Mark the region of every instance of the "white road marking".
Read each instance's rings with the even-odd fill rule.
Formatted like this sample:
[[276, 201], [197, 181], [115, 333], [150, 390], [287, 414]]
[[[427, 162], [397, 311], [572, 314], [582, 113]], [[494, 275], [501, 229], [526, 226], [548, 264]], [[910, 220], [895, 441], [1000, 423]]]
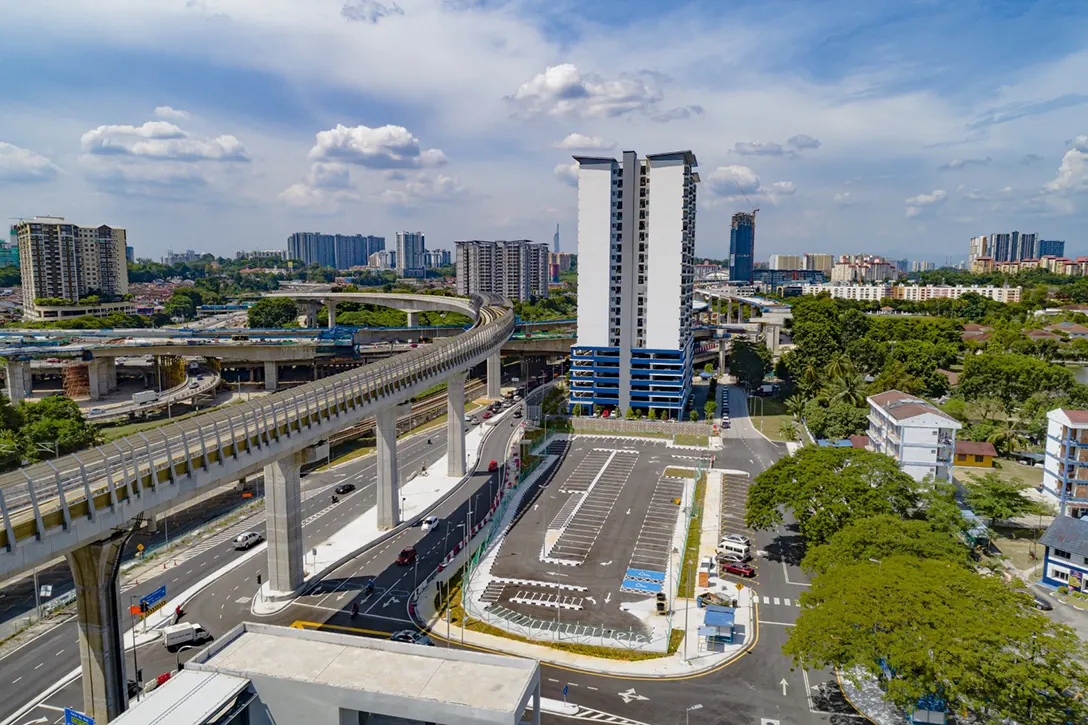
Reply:
[[64, 650], [63, 649], [59, 651], [54, 655], [56, 656], [61, 656], [59, 655], [63, 654]]
[[21, 677], [17, 678], [11, 683], [13, 684], [17, 683], [19, 681], [23, 678]]
[[42, 667], [44, 663], [41, 663], [34, 667], [34, 670], [36, 670]]
[[791, 602], [789, 598], [784, 598], [783, 600], [783, 604], [786, 606], [791, 606]]
[[770, 601], [768, 596], [763, 596], [763, 603], [766, 604], [770, 604]]
[[792, 627], [796, 626], [795, 623], [789, 623], [766, 620], [759, 619], [760, 624], [774, 625], [788, 627]]

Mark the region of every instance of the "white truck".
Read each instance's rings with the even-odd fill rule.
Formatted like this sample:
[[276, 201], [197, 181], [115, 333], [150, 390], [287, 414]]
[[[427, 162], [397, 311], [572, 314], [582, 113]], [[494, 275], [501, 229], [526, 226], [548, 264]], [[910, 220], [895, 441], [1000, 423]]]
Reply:
[[188, 644], [197, 645], [212, 640], [211, 635], [198, 623], [184, 622], [167, 627], [162, 630], [162, 640], [164, 645], [168, 650], [173, 651], [179, 647]]
[[138, 404], [143, 404], [156, 401], [159, 397], [159, 392], [152, 390], [146, 390], [132, 394], [132, 402]]

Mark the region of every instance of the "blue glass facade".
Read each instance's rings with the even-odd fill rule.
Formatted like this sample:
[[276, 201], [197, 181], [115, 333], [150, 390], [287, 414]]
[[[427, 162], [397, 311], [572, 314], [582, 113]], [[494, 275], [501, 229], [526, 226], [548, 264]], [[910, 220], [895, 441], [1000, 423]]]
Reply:
[[1039, 257], [1050, 256], [1065, 257], [1065, 241], [1055, 240], [1039, 240]]
[[733, 216], [730, 237], [730, 281], [753, 282], [753, 270], [755, 223], [755, 218], [753, 214], [738, 213]]

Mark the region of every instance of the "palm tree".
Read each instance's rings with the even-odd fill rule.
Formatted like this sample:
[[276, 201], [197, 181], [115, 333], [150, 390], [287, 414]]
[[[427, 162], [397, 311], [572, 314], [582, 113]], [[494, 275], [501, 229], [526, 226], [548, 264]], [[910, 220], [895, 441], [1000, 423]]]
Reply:
[[805, 368], [801, 377], [801, 386], [802, 394], [807, 398], [815, 397], [821, 385], [819, 373], [811, 362]]
[[1019, 422], [1009, 419], [1000, 422], [997, 429], [986, 439], [1004, 454], [1009, 454], [1014, 450], [1022, 447], [1026, 444], [1026, 440], [1019, 429]]
[[863, 405], [866, 399], [864, 378], [859, 374], [854, 372], [842, 377], [833, 378], [826, 389], [828, 399], [830, 403], [845, 402], [856, 407]]
[[799, 395], [795, 394], [784, 401], [785, 407], [795, 420], [800, 420], [803, 414], [805, 406], [807, 401]]
[[826, 369], [827, 375], [831, 381], [841, 380], [856, 373], [855, 367], [849, 357], [842, 353], [837, 353], [829, 362]]

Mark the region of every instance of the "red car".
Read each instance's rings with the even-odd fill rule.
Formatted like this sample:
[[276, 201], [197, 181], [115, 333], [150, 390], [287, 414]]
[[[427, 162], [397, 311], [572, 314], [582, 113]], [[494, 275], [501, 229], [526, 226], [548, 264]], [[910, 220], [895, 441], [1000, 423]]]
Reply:
[[417, 555], [416, 550], [414, 546], [409, 546], [402, 550], [396, 559], [396, 565], [409, 565], [415, 562]]
[[497, 461], [493, 460], [491, 460], [488, 466], [488, 472], [493, 472], [497, 471], [498, 465], [497, 466]]
[[747, 564], [736, 562], [738, 563], [725, 563], [721, 564], [721, 572], [733, 574], [744, 577], [751, 577], [755, 576], [755, 569], [751, 566]]
[[486, 420], [491, 418], [493, 414], [489, 411], [485, 411], [482, 415], [482, 419]]

